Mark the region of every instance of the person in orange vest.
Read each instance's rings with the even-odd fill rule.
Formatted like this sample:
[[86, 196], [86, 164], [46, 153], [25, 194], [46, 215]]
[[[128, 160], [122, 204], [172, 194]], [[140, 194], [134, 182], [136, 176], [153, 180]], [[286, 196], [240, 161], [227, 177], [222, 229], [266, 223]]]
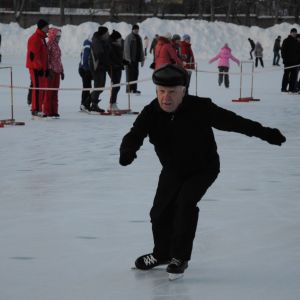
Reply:
[[[47, 21], [40, 19], [37, 23], [37, 28], [35, 32], [29, 37], [27, 45], [26, 66], [29, 70], [31, 80], [33, 88], [43, 88], [47, 87], [47, 77], [49, 73], [48, 68], [48, 53], [46, 41], [47, 34], [49, 29], [49, 25]], [[31, 104], [31, 109], [32, 115], [36, 116], [45, 117], [46, 115], [43, 110], [43, 104], [46, 92], [45, 90], [33, 89], [31, 95], [32, 99]]]

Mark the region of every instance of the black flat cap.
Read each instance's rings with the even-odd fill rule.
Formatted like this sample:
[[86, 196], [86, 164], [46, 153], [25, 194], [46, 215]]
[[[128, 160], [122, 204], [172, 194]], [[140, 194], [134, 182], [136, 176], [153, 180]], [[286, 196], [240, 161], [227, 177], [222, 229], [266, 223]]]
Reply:
[[152, 78], [154, 84], [164, 86], [187, 86], [188, 82], [188, 72], [182, 67], [178, 65], [172, 64], [166, 64], [154, 71]]
[[39, 29], [43, 29], [45, 27], [49, 25], [49, 24], [46, 20], [42, 19], [40, 19], [39, 21], [38, 19], [37, 26]]

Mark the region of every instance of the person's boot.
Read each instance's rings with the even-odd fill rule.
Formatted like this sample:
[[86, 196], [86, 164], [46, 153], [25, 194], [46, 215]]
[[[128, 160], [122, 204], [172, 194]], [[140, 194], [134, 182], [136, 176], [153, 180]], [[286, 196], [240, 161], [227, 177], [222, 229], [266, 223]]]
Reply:
[[173, 257], [170, 263], [167, 267], [167, 271], [169, 275], [169, 279], [172, 280], [178, 279], [179, 278], [183, 276], [185, 269], [187, 269], [188, 265], [188, 261], [183, 260], [174, 258]]
[[136, 268], [142, 270], [149, 270], [160, 265], [165, 265], [169, 263], [169, 260], [167, 259], [160, 259], [156, 257], [155, 257], [153, 253], [148, 254], [144, 255], [136, 259], [135, 264]]
[[92, 103], [90, 110], [90, 112], [102, 113], [106, 111], [105, 110], [100, 108], [98, 105], [99, 101], [100, 102], [99, 100], [97, 101]]
[[85, 98], [80, 107], [80, 110], [83, 111], [89, 112], [90, 111], [91, 101], [91, 97], [89, 96], [86, 98]]

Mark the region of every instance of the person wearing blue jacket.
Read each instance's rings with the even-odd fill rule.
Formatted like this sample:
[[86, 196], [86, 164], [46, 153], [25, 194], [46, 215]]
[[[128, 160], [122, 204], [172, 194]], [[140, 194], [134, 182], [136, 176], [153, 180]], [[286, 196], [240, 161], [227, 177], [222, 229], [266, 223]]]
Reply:
[[[92, 76], [89, 65], [89, 59], [91, 48], [91, 36], [90, 36], [85, 40], [84, 40], [80, 56], [79, 70], [79, 75], [81, 76], [82, 80], [83, 88], [91, 88], [92, 86]], [[81, 103], [80, 110], [89, 110], [89, 108], [87, 102], [91, 102], [86, 100], [91, 98], [91, 94], [90, 96], [90, 91], [82, 91], [81, 98]]]

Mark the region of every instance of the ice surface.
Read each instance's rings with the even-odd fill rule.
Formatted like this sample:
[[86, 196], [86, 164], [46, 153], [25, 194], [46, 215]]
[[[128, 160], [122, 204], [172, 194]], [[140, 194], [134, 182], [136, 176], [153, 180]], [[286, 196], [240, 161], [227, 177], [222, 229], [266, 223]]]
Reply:
[[[215, 130], [222, 169], [220, 176], [199, 204], [201, 210], [192, 259], [183, 279], [170, 282], [164, 268], [147, 272], [131, 270], [136, 257], [153, 249], [149, 213], [156, 187], [160, 166], [148, 140], [138, 153], [138, 158], [132, 165], [125, 168], [118, 165], [118, 150], [122, 137], [129, 129], [136, 116], [108, 117], [88, 115], [79, 112], [80, 92], [59, 92], [61, 120], [32, 121], [26, 102], [27, 90], [14, 90], [14, 107], [16, 121], [25, 121], [25, 126], [0, 128], [0, 299], [5, 300], [120, 299], [124, 300], [193, 299], [251, 300], [255, 299], [290, 300], [300, 299], [300, 206], [299, 198], [300, 160], [299, 156], [300, 142], [300, 96], [281, 95], [280, 90], [282, 70], [270, 67], [271, 62], [267, 60], [264, 72], [255, 74], [254, 93], [262, 101], [253, 103], [234, 103], [230, 101], [239, 96], [239, 77], [232, 75], [230, 89], [217, 86], [217, 74], [198, 73], [198, 95], [211, 97], [216, 104], [271, 127], [277, 127], [287, 136], [287, 142], [282, 147], [272, 146], [258, 139]], [[14, 66], [14, 84], [22, 86], [29, 86], [29, 77], [24, 65], [24, 57], [7, 56], [5, 62]], [[66, 78], [61, 87], [81, 87], [81, 82], [77, 71], [78, 59], [63, 57]], [[139, 85], [143, 95], [132, 97], [132, 107], [138, 111], [155, 96], [154, 86], [149, 80]], [[10, 117], [10, 90], [0, 88], [0, 119]], [[149, 78], [151, 74], [149, 57], [141, 70], [140, 79]], [[122, 87], [118, 99], [119, 107], [127, 107], [127, 97]], [[0, 83], [8, 83], [8, 71], [0, 70]], [[108, 108], [108, 93], [104, 92], [100, 106]], [[216, 70], [216, 65], [209, 65], [203, 60], [200, 64], [208, 70]], [[245, 80], [245, 95], [249, 95], [249, 76]], [[190, 91], [195, 94], [195, 74], [193, 74]], [[234, 64], [231, 71], [239, 71]]]

